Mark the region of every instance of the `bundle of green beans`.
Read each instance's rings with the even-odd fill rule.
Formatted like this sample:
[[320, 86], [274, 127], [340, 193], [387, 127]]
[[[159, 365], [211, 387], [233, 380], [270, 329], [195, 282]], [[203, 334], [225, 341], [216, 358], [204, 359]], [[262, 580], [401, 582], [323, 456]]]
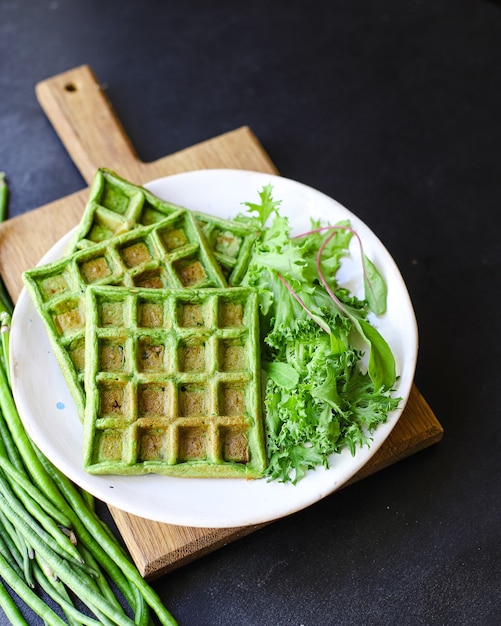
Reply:
[[[92, 497], [78, 488], [65, 476], [38, 450], [25, 431], [13, 398], [9, 374], [9, 335], [12, 304], [2, 284], [0, 291], [0, 574], [0, 605], [12, 624], [27, 625], [22, 606], [30, 607], [48, 625], [140, 625], [149, 626], [157, 622], [174, 626], [176, 622], [151, 586], [145, 581], [120, 543], [94, 509]], [[0, 174], [0, 217], [6, 217], [7, 190], [4, 178]]]

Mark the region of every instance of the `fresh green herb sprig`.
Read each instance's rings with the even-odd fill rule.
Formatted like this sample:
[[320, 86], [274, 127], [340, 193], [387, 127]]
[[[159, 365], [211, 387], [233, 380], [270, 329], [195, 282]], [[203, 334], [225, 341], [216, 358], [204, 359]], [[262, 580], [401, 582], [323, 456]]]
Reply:
[[[9, 196], [9, 190], [5, 173], [0, 171], [0, 223], [6, 220], [8, 214]], [[3, 282], [0, 277], [0, 301], [3, 306], [3, 308], [11, 314], [13, 310], [13, 304]]]
[[[400, 399], [393, 397], [396, 374], [394, 357], [386, 341], [368, 319], [369, 311], [379, 315], [386, 310], [387, 286], [374, 264], [365, 254], [359, 236], [347, 221], [329, 227], [312, 220], [311, 231], [292, 237], [288, 218], [280, 214], [280, 202], [273, 199], [271, 185], [266, 185], [259, 194], [262, 204], [244, 203], [249, 211], [236, 218], [259, 228], [261, 235], [255, 246], [243, 284], [257, 288], [260, 300], [263, 368], [266, 374], [264, 402], [269, 462], [268, 478], [297, 483], [308, 470], [321, 466], [329, 467], [330, 457], [347, 447], [353, 455], [359, 447], [370, 444], [372, 433], [398, 405]], [[358, 240], [365, 293], [363, 300], [337, 285], [336, 276], [353, 237]], [[367, 367], [361, 366], [368, 350]]]

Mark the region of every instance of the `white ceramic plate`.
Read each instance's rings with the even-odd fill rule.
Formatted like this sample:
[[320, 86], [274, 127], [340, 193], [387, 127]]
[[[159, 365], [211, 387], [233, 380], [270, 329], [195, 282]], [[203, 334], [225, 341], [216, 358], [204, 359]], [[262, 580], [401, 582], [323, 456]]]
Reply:
[[[242, 202], [258, 202], [258, 191], [271, 181], [274, 198], [282, 200], [282, 212], [289, 216], [295, 233], [308, 231], [312, 217], [331, 223], [348, 218], [363, 240], [364, 249], [385, 277], [388, 287], [388, 313], [374, 321], [394, 352], [399, 378], [397, 393], [405, 400], [376, 431], [372, 445], [359, 450], [353, 458], [348, 451], [333, 457], [330, 469], [311, 471], [296, 486], [263, 480], [251, 481], [236, 479], [184, 479], [153, 475], [130, 477], [90, 475], [83, 470], [81, 461], [82, 427], [75, 407], [50, 346], [44, 327], [24, 289], [13, 314], [11, 340], [12, 385], [16, 402], [26, 430], [45, 455], [74, 482], [104, 502], [135, 515], [166, 523], [197, 527], [236, 527], [267, 522], [301, 510], [336, 490], [366, 464], [386, 439], [399, 418], [409, 394], [414, 375], [417, 355], [417, 331], [415, 317], [405, 284], [394, 262], [379, 240], [357, 217], [331, 198], [298, 182], [267, 174], [238, 170], [201, 170], [162, 178], [146, 185], [155, 195], [189, 208], [228, 218], [246, 210]], [[347, 281], [361, 294], [361, 280], [357, 263], [349, 260], [342, 268], [342, 280]], [[42, 258], [41, 264], [51, 262], [62, 256], [69, 237], [69, 233]]]

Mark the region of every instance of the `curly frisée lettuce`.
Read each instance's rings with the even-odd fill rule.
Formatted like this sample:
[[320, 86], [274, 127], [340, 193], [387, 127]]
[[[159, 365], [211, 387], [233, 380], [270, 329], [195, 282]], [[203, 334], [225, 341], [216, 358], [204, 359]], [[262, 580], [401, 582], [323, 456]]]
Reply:
[[[396, 379], [395, 362], [388, 344], [368, 319], [369, 311], [379, 315], [386, 310], [386, 286], [376, 267], [364, 253], [358, 235], [347, 220], [328, 227], [312, 220], [311, 231], [298, 236], [291, 236], [289, 220], [279, 212], [281, 202], [273, 200], [271, 184], [260, 191], [260, 204], [244, 203], [248, 211], [235, 218], [256, 228], [259, 233], [243, 284], [254, 287], [259, 294], [262, 346], [262, 365], [265, 373], [264, 398], [268, 456], [267, 479], [296, 483], [310, 470], [320, 466], [329, 467], [329, 458], [347, 447], [354, 456], [358, 447], [370, 445], [372, 433], [398, 405], [400, 399], [393, 396]], [[337, 283], [336, 276], [353, 236], [358, 240], [365, 293], [362, 300]]]

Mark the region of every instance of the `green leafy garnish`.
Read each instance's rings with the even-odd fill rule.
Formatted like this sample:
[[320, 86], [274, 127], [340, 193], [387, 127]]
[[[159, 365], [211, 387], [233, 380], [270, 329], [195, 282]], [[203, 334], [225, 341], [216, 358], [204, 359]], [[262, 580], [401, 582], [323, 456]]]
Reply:
[[[262, 204], [245, 203], [249, 211], [237, 217], [260, 231], [243, 283], [258, 290], [261, 316], [262, 359], [266, 382], [264, 399], [269, 462], [267, 478], [296, 483], [309, 470], [320, 466], [329, 467], [329, 457], [347, 447], [354, 455], [358, 447], [370, 444], [372, 432], [398, 406], [399, 398], [393, 397], [396, 371], [393, 355], [387, 343], [369, 320], [369, 311], [379, 316], [386, 311], [387, 287], [375, 265], [363, 251], [359, 236], [346, 221], [328, 227], [312, 220], [311, 231], [298, 236], [291, 236], [288, 218], [279, 213], [280, 201], [273, 201], [271, 185], [266, 185], [259, 194]], [[337, 284], [336, 275], [354, 237], [358, 240], [364, 288], [364, 300], [360, 299]]]
[[257, 204], [249, 202], [244, 202], [243, 204], [248, 207], [249, 213], [255, 212], [258, 214], [256, 219], [258, 220], [260, 226], [264, 227], [269, 218], [272, 214], [277, 212], [277, 208], [281, 203], [281, 201], [274, 201], [272, 196], [273, 190], [272, 185], [268, 183], [259, 193], [261, 203]]
[[386, 310], [387, 287], [385, 282], [375, 266], [369, 258], [363, 253], [364, 279], [365, 296], [369, 307], [376, 315], [382, 315]]

